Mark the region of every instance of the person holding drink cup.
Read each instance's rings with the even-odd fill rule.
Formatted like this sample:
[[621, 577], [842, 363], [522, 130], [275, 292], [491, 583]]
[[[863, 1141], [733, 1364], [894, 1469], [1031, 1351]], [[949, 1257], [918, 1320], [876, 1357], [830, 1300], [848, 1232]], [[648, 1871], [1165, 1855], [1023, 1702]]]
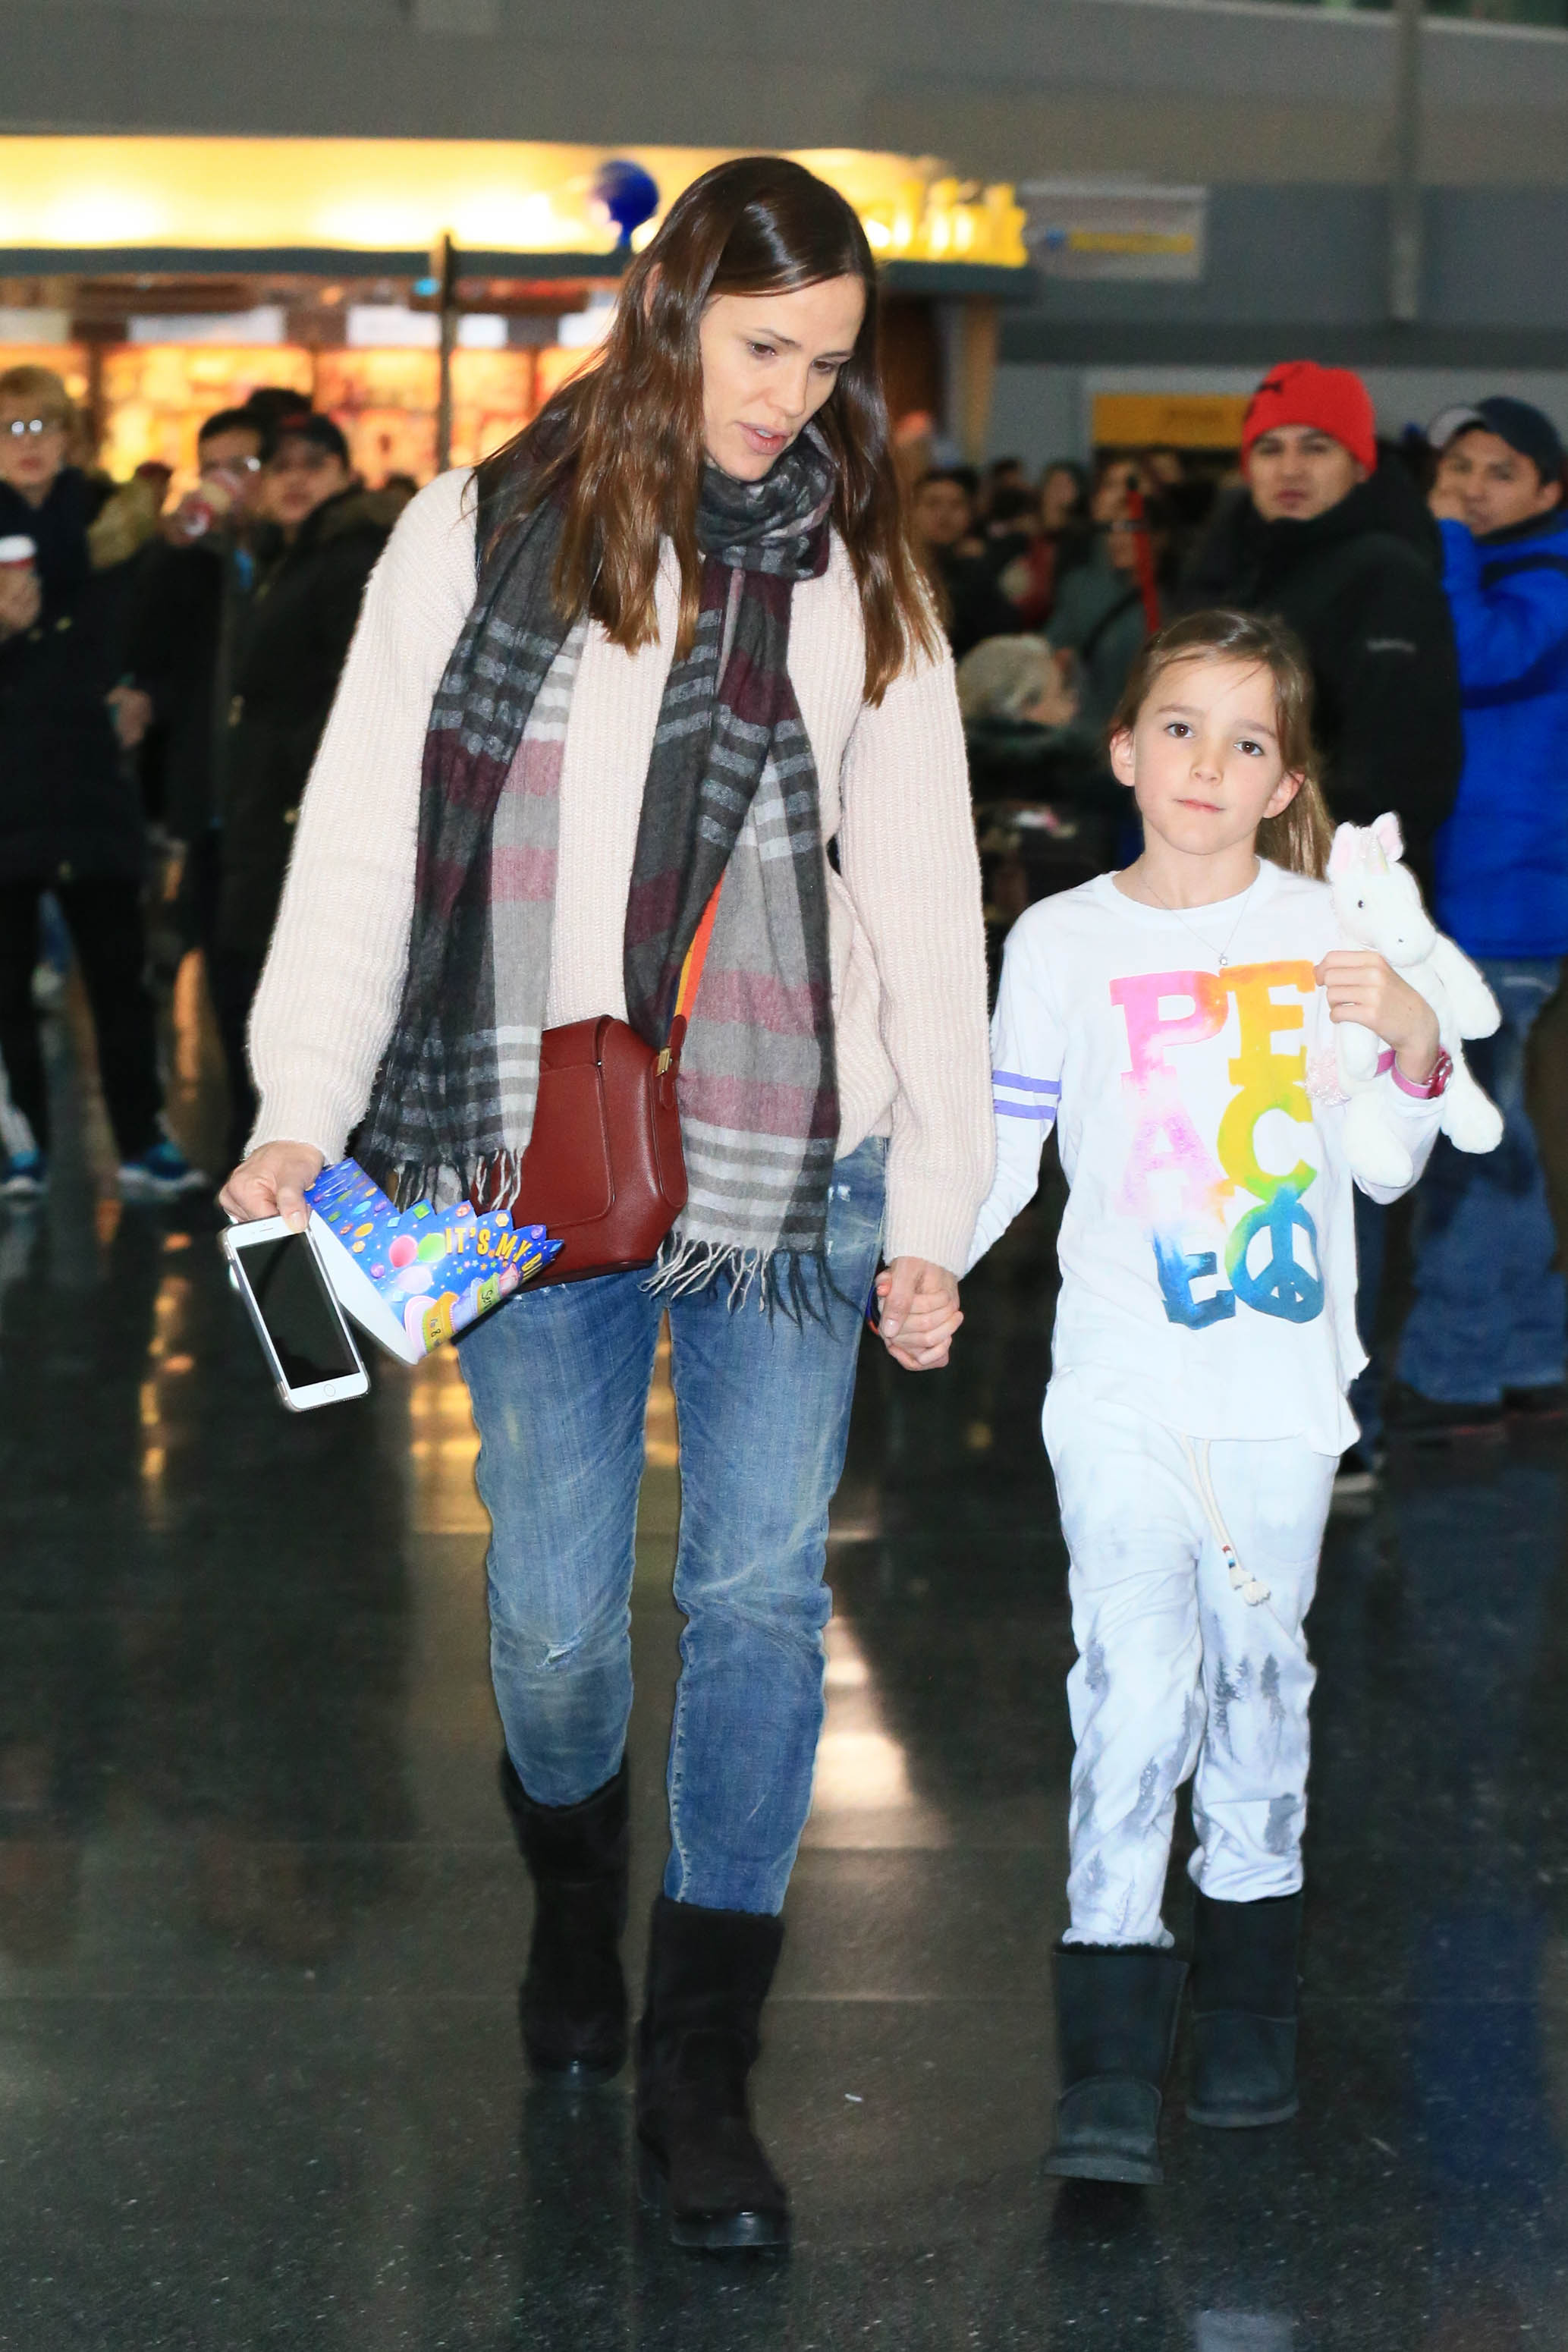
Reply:
[[74, 416], [64, 383], [50, 370], [23, 365], [0, 373], [0, 1046], [15, 1105], [32, 1129], [36, 1148], [9, 1153], [0, 1177], [0, 1196], [35, 1198], [46, 1185], [50, 1108], [31, 986], [40, 897], [53, 891], [69, 928], [95, 1026], [101, 1083], [119, 1155], [118, 1187], [127, 1198], [163, 1198], [204, 1182], [163, 1130], [140, 898], [145, 836], [138, 795], [125, 776], [109, 698], [115, 677], [117, 586], [109, 572], [94, 572], [88, 537], [93, 494], [85, 475], [68, 461]]

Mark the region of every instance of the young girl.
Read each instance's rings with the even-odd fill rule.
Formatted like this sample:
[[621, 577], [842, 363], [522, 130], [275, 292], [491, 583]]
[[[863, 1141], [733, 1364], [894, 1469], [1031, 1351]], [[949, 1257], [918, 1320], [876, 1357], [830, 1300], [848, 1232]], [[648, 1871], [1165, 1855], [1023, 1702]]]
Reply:
[[1359, 1367], [1352, 1197], [1334, 1097], [1332, 1022], [1363, 1022], [1396, 1055], [1382, 1084], [1418, 1171], [1432, 1144], [1446, 1072], [1432, 1009], [1375, 953], [1338, 950], [1324, 865], [1331, 828], [1312, 772], [1309, 677], [1292, 643], [1267, 620], [1208, 612], [1173, 623], [1148, 644], [1130, 680], [1110, 737], [1112, 767], [1137, 801], [1145, 847], [1127, 870], [1035, 905], [1011, 931], [992, 1034], [998, 1168], [971, 1248], [972, 1265], [1034, 1194], [1042, 1144], [1055, 1120], [1071, 1193], [1059, 1240], [1061, 1290], [1042, 1429], [1060, 1494], [1078, 1658], [1068, 1686], [1076, 1748], [1070, 1814], [1069, 1929], [1055, 1957], [1061, 2081], [1055, 2173], [1127, 2181], [1159, 2180], [1156, 2128], [1186, 1969], [1161, 1916], [1177, 1787], [1194, 1778], [1194, 2119], [1228, 2127], [1282, 2121], [1295, 2111], [1296, 1969], [1312, 1669], [1302, 1634], [1338, 1457], [1355, 1433], [1344, 1394]]

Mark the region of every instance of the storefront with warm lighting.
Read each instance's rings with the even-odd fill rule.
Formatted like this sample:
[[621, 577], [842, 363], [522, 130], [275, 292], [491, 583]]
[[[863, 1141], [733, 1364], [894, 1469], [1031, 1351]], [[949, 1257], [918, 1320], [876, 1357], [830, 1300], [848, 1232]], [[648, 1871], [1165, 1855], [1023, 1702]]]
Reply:
[[[402, 473], [425, 480], [437, 466], [442, 327], [430, 252], [446, 236], [454, 251], [448, 444], [453, 463], [472, 462], [523, 425], [602, 333], [625, 257], [650, 237], [669, 205], [721, 152], [434, 141], [26, 137], [0, 140], [0, 366], [35, 359], [60, 372], [90, 420], [102, 464], [119, 479], [152, 459], [190, 474], [200, 420], [265, 385], [287, 385], [340, 420], [367, 482]], [[1011, 189], [965, 183], [935, 159], [840, 150], [799, 158], [840, 187], [857, 209], [885, 271], [887, 374], [894, 414], [932, 413], [963, 446], [980, 452], [996, 348], [997, 303], [1025, 293], [1030, 273]]]

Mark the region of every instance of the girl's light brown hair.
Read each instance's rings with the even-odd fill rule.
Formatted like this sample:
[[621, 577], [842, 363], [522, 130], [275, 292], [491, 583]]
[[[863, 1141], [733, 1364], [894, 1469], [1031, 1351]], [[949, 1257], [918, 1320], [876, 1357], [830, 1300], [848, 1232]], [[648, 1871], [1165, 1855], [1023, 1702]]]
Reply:
[[1257, 835], [1258, 854], [1282, 866], [1317, 879], [1325, 874], [1333, 828], [1321, 789], [1318, 760], [1312, 734], [1312, 682], [1305, 655], [1297, 639], [1283, 625], [1268, 617], [1228, 610], [1210, 610], [1189, 614], [1170, 623], [1145, 644], [1133, 667], [1108, 732], [1111, 736], [1132, 732], [1144, 706], [1166, 671], [1179, 663], [1196, 659], [1227, 659], [1267, 669], [1273, 682], [1276, 728], [1284, 772], [1301, 779], [1294, 799], [1278, 816], [1263, 819]]
[[656, 638], [655, 587], [662, 539], [672, 541], [682, 575], [677, 656], [689, 651], [697, 625], [702, 564], [695, 523], [705, 451], [699, 326], [708, 300], [719, 295], [775, 295], [842, 277], [858, 277], [865, 289], [865, 312], [852, 352], [814, 422], [837, 463], [838, 480], [831, 520], [845, 545], [859, 589], [866, 642], [865, 697], [874, 703], [918, 650], [936, 655], [937, 628], [908, 537], [878, 362], [876, 267], [860, 221], [844, 197], [800, 165], [779, 157], [752, 156], [715, 166], [685, 190], [648, 247], [627, 270], [611, 331], [594, 364], [562, 387], [497, 461], [512, 463], [518, 489], [502, 523], [559, 488], [566, 510], [553, 586], [563, 612], [587, 612], [629, 652]]

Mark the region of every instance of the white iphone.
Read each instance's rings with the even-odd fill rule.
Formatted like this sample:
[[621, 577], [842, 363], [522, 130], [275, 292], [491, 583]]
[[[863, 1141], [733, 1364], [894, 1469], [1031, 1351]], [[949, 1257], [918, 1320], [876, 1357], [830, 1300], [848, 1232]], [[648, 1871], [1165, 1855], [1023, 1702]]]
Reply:
[[309, 1229], [296, 1233], [280, 1217], [233, 1224], [220, 1237], [235, 1281], [260, 1339], [282, 1402], [298, 1412], [368, 1392], [368, 1374], [320, 1261]]

